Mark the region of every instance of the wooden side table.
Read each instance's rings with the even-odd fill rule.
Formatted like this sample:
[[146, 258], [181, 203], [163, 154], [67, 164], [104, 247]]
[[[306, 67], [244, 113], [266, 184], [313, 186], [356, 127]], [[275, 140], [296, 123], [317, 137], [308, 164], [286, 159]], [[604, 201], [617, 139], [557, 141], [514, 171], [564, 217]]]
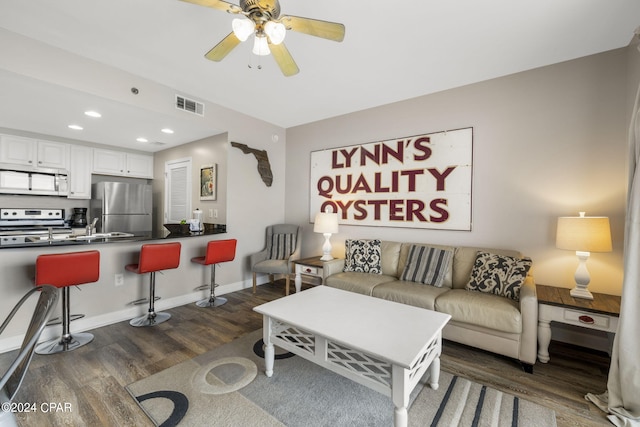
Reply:
[[[570, 289], [541, 285], [536, 285], [537, 296], [539, 305], [538, 322], [538, 358], [540, 362], [546, 363], [550, 360], [548, 349], [551, 338], [550, 321], [583, 327], [588, 329], [604, 331], [612, 334], [616, 332], [620, 310], [620, 297], [606, 294], [593, 293], [594, 300], [574, 298], [570, 295]], [[612, 338], [610, 338], [610, 348], [612, 343]]]
[[295, 275], [295, 286], [296, 292], [300, 292], [302, 283], [302, 274], [310, 276], [317, 277], [321, 279], [321, 283], [323, 283], [323, 262], [320, 260], [321, 256], [316, 256], [308, 258], [296, 260], [294, 261]]

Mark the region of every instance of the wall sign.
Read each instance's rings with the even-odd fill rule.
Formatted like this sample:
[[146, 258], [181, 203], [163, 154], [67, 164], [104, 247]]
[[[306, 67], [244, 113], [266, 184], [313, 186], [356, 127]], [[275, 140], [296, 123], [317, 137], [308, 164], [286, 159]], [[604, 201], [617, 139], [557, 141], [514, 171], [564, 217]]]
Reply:
[[388, 140], [311, 152], [310, 183], [310, 223], [314, 220], [315, 214], [328, 208], [339, 213], [340, 224], [457, 230], [471, 230], [472, 144], [473, 128], [467, 128]]

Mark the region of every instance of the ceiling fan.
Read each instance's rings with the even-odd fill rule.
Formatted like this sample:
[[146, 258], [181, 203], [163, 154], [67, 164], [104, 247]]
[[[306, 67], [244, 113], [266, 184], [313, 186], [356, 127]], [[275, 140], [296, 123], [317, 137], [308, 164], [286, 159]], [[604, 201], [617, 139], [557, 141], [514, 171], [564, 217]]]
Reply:
[[345, 29], [343, 24], [308, 18], [285, 15], [280, 17], [280, 6], [278, 0], [239, 0], [239, 6], [222, 0], [181, 0], [186, 2], [221, 10], [245, 16], [242, 18], [235, 18], [232, 23], [232, 32], [205, 54], [205, 58], [215, 61], [222, 61], [234, 48], [254, 34], [254, 44], [252, 52], [257, 55], [267, 55], [271, 52], [284, 76], [291, 76], [299, 73], [299, 68], [283, 42], [287, 29], [309, 35], [339, 42], [344, 39]]

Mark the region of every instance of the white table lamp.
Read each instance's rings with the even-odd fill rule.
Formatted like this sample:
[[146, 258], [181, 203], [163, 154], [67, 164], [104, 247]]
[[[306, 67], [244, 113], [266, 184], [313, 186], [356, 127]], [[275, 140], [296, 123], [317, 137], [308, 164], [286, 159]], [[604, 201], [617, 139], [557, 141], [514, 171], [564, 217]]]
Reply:
[[609, 220], [609, 217], [584, 217], [585, 212], [580, 212], [580, 217], [559, 217], [557, 226], [556, 247], [562, 249], [571, 250], [575, 250], [579, 260], [579, 264], [575, 273], [575, 287], [570, 291], [570, 295], [576, 298], [593, 299], [593, 296], [587, 289], [590, 280], [590, 276], [586, 266], [586, 262], [590, 256], [590, 252], [608, 252], [612, 251], [612, 245]]
[[329, 212], [329, 208], [326, 208], [325, 212], [316, 213], [314, 225], [314, 232], [324, 234], [323, 255], [320, 259], [323, 261], [327, 261], [332, 260], [331, 251], [332, 247], [330, 241], [331, 235], [338, 232], [338, 214]]

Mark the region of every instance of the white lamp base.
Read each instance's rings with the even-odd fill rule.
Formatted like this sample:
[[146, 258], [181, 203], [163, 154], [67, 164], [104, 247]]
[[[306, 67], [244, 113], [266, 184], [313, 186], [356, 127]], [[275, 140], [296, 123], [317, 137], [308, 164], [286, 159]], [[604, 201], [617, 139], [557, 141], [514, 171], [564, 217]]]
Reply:
[[323, 250], [323, 256], [319, 259], [322, 261], [329, 261], [333, 259], [334, 259], [331, 254], [332, 247], [330, 241], [331, 233], [323, 233], [324, 239], [325, 237], [324, 243], [322, 248]]
[[580, 298], [584, 299], [593, 300], [593, 296], [587, 288], [590, 281], [590, 276], [588, 271], [586, 267], [586, 262], [590, 256], [590, 252], [576, 251], [576, 254], [579, 260], [579, 264], [574, 276], [576, 284], [575, 288], [570, 291], [570, 295], [575, 298]]

